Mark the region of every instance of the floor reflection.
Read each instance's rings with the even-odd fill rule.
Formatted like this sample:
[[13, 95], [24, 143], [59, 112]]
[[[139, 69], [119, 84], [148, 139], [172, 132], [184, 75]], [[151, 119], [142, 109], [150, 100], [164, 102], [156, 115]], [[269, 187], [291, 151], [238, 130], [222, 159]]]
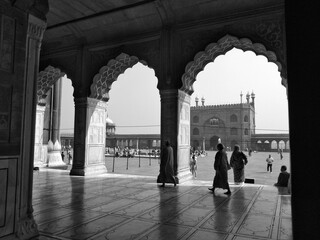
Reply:
[[156, 177], [138, 176], [119, 174], [107, 174], [89, 177], [75, 177], [59, 170], [42, 170], [34, 176], [34, 192], [33, 196], [34, 214], [40, 233], [40, 239], [50, 238], [61, 239], [87, 239], [91, 240], [110, 239], [149, 239], [165, 240], [176, 239], [198, 239], [292, 239], [291, 212], [291, 196], [285, 194], [285, 190], [274, 187], [254, 184], [235, 185], [231, 184], [232, 195], [225, 195], [217, 189], [215, 194], [207, 190], [213, 182], [192, 180], [174, 187], [169, 184], [163, 189], [156, 184]]

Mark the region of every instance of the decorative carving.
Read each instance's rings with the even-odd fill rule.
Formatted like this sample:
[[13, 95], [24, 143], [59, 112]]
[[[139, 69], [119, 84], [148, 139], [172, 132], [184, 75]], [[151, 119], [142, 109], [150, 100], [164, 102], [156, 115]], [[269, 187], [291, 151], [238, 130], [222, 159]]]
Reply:
[[12, 18], [4, 15], [0, 15], [0, 65], [0, 69], [11, 73], [13, 66], [14, 44], [15, 40], [15, 19]]
[[19, 239], [30, 239], [39, 235], [36, 222], [35, 221], [32, 216], [31, 217], [27, 217], [22, 219], [18, 222], [18, 226], [17, 233], [16, 233]]
[[270, 23], [263, 22], [256, 24], [256, 31], [257, 35], [258, 35], [265, 40], [272, 46], [277, 49], [283, 49], [283, 44], [282, 39], [281, 37], [283, 32], [284, 32], [281, 26], [280, 22], [272, 22]]
[[51, 66], [49, 66], [44, 70], [40, 72], [39, 72], [37, 80], [37, 99], [39, 104], [39, 102], [41, 103], [43, 98], [44, 99], [45, 99], [47, 93], [51, 87], [57, 80], [65, 75], [66, 74], [59, 69]]
[[285, 74], [282, 71], [282, 66], [280, 62], [278, 62], [275, 53], [271, 51], [267, 51], [263, 44], [256, 43], [252, 43], [250, 39], [245, 38], [239, 39], [230, 35], [226, 35], [226, 36], [222, 38], [216, 43], [211, 43], [206, 47], [205, 51], [199, 52], [195, 55], [194, 60], [188, 63], [185, 69], [185, 72], [182, 77], [183, 86], [179, 89], [189, 94], [193, 94], [193, 84], [195, 80], [198, 73], [203, 70], [206, 64], [210, 62], [213, 62], [216, 57], [225, 53], [235, 47], [242, 50], [247, 51], [249, 50], [254, 52], [258, 55], [262, 55], [266, 57], [269, 62], [274, 62], [278, 67], [278, 69], [283, 79]]
[[146, 65], [146, 62], [140, 60], [134, 56], [130, 56], [122, 52], [116, 59], [111, 59], [106, 66], [100, 67], [99, 73], [94, 76], [92, 84], [90, 88], [91, 92], [90, 98], [94, 98], [99, 100], [108, 101], [109, 99], [109, 92], [111, 88], [112, 83], [117, 80], [118, 76], [124, 72], [128, 68], [130, 68], [140, 61], [142, 64]]
[[43, 35], [45, 31], [46, 27], [46, 23], [43, 21], [37, 18], [32, 15], [29, 15], [28, 30], [28, 34], [30, 38], [32, 38], [36, 39], [40, 41], [42, 41]]

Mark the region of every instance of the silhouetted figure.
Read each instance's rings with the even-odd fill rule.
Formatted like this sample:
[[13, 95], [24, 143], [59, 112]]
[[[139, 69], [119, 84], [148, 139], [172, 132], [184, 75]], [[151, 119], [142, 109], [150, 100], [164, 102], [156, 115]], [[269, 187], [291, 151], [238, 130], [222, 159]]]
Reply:
[[231, 156], [230, 160], [230, 164], [233, 169], [234, 176], [234, 180], [235, 184], [240, 184], [244, 183], [245, 180], [244, 171], [245, 166], [248, 162], [247, 157], [240, 149], [239, 145], [235, 145], [234, 148], [234, 150]]
[[230, 188], [228, 182], [228, 173], [227, 173], [230, 168], [226, 152], [225, 152], [223, 144], [219, 143], [217, 146], [218, 151], [215, 156], [214, 167], [214, 168], [216, 172], [213, 182], [213, 187], [208, 189], [214, 192], [216, 188], [228, 189], [226, 190], [228, 191], [224, 194], [231, 194]]
[[176, 187], [176, 181], [174, 175], [174, 170], [173, 166], [174, 160], [173, 149], [171, 146], [169, 141], [166, 141], [165, 146], [161, 152], [160, 174], [160, 176], [159, 176], [162, 183], [162, 187], [165, 187], [165, 183], [171, 181]]
[[288, 187], [289, 177], [290, 179], [290, 173], [286, 172], [287, 168], [285, 165], [282, 165], [280, 170], [281, 170], [280, 174], [279, 174], [277, 183], [273, 184], [276, 186], [283, 187]]
[[65, 157], [64, 151], [61, 152], [62, 161], [64, 161], [64, 157]]

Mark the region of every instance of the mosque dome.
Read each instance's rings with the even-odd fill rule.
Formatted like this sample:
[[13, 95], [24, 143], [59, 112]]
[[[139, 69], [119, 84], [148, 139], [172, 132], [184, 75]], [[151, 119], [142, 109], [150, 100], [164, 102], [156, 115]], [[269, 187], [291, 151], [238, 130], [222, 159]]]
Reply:
[[115, 126], [114, 122], [108, 117], [106, 119], [106, 125], [109, 126]]

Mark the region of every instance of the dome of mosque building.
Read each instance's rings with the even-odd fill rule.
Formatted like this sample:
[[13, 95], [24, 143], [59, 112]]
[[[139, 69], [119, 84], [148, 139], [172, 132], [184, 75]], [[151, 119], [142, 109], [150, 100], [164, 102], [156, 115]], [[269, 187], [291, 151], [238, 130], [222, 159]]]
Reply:
[[108, 117], [106, 119], [106, 125], [109, 126], [115, 126], [114, 122]]

